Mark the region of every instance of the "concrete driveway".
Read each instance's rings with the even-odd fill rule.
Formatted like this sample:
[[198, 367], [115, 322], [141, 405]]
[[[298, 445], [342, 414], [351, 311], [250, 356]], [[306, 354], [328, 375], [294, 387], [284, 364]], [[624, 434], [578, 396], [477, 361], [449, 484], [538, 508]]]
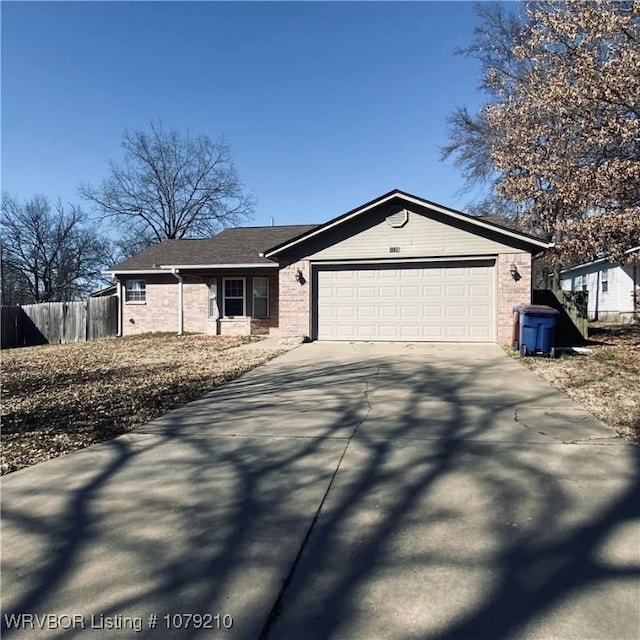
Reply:
[[621, 440], [586, 412], [494, 346], [318, 343], [303, 345], [221, 389], [126, 436], [8, 476], [2, 482], [2, 560], [3, 638], [231, 638], [241, 640], [500, 639], [504, 638], [637, 640], [640, 636], [640, 449]]

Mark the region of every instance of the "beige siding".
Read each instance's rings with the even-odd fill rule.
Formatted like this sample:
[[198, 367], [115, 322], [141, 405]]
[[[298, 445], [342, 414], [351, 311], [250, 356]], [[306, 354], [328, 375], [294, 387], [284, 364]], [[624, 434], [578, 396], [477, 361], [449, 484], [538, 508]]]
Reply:
[[[510, 247], [495, 239], [478, 234], [478, 229], [471, 230], [451, 225], [426, 215], [409, 211], [407, 224], [399, 228], [392, 227], [386, 220], [387, 212], [380, 213], [373, 212], [372, 216], [375, 220], [372, 226], [363, 228], [362, 219], [344, 225], [333, 232], [331, 241], [325, 241], [325, 246], [316, 245], [306, 257], [314, 261], [323, 260], [401, 259], [430, 257], [491, 255], [509, 253], [525, 253], [520, 249]], [[392, 247], [399, 251], [391, 252]]]

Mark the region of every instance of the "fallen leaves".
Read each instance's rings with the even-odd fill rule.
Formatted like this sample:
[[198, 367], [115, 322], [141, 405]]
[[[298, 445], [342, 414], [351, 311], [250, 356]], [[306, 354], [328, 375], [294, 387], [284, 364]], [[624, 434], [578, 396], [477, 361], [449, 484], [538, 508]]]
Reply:
[[198, 335], [180, 336], [161, 334], [149, 334], [141, 336], [63, 345], [50, 345], [2, 351], [2, 422], [0, 470], [3, 474], [115, 437], [201, 396], [279, 354], [257, 347], [247, 350], [234, 348], [262, 338], [247, 336], [227, 337]]
[[640, 442], [640, 325], [596, 325], [590, 329], [590, 336], [595, 343], [590, 348], [590, 353], [583, 355], [566, 355], [554, 360], [543, 358], [522, 358], [522, 362], [554, 386], [560, 388], [594, 415], [607, 424], [620, 436], [635, 442]]

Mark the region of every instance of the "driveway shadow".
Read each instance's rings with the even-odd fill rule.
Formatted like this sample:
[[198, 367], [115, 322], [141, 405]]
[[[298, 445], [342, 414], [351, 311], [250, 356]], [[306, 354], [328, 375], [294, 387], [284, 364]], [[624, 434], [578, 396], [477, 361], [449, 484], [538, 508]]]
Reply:
[[[519, 384], [504, 384], [514, 370], [499, 353], [444, 359], [429, 351], [399, 349], [396, 353], [343, 349], [311, 352], [312, 346], [294, 351], [129, 435], [12, 475], [3, 480], [3, 612], [82, 614], [86, 628], [11, 629], [3, 617], [4, 637], [55, 638], [113, 637], [206, 638], [214, 634], [229, 638], [431, 638], [441, 640], [477, 638], [554, 637], [622, 638], [637, 627], [638, 535], [638, 448], [626, 444], [566, 444], [519, 424], [515, 416], [522, 407], [555, 407], [563, 398], [524, 369]], [[141, 630], [90, 628], [91, 616], [101, 619], [141, 620]], [[213, 616], [205, 628], [171, 616], [192, 613]], [[234, 618], [230, 629], [219, 628], [226, 613]], [[148, 628], [151, 614], [160, 616], [156, 628]]]

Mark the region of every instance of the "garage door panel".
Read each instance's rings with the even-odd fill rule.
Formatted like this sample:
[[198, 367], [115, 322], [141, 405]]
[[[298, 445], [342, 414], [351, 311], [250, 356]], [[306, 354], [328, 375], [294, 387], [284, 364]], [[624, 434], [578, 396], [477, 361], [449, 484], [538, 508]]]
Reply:
[[478, 297], [476, 298], [489, 297], [491, 294], [491, 290], [489, 286], [484, 284], [470, 284], [468, 288], [469, 293], [470, 297]]
[[402, 317], [404, 319], [417, 319], [421, 318], [421, 308], [414, 306], [404, 305], [401, 307]]
[[473, 305], [469, 307], [469, 313], [470, 317], [477, 318], [489, 318], [491, 315], [490, 310], [487, 305], [477, 306], [478, 305]]
[[422, 334], [425, 339], [437, 341], [438, 340], [442, 340], [443, 336], [443, 327], [440, 325], [424, 325], [423, 328]]
[[465, 284], [447, 284], [445, 288], [445, 294], [447, 298], [453, 300], [460, 299], [464, 298], [465, 294]]
[[445, 295], [443, 286], [439, 285], [430, 285], [422, 287], [422, 300], [443, 300]]
[[401, 310], [398, 306], [393, 306], [381, 305], [379, 308], [379, 318], [385, 320], [392, 319], [396, 319], [400, 316]]
[[478, 341], [491, 341], [491, 333], [486, 329], [481, 328], [483, 327], [472, 326], [470, 330], [470, 334], [472, 338], [476, 339]]
[[396, 326], [390, 325], [381, 325], [379, 328], [379, 333], [380, 339], [385, 340], [395, 340], [401, 337], [399, 334], [397, 324]]
[[472, 266], [468, 268], [469, 277], [482, 277], [482, 278], [490, 276], [492, 271], [491, 267]]
[[354, 319], [356, 316], [356, 307], [352, 306], [341, 306], [337, 308], [337, 315], [336, 313], [338, 319]]
[[336, 297], [341, 299], [345, 299], [354, 300], [356, 297], [356, 287], [351, 287], [339, 286], [336, 290]]
[[409, 299], [417, 299], [420, 294], [420, 286], [401, 286], [401, 294], [404, 298]]
[[394, 267], [319, 268], [315, 279], [317, 295], [315, 317], [316, 335], [317, 339], [338, 340], [470, 341], [493, 341], [495, 307], [494, 292], [494, 261], [487, 261], [487, 266], [479, 265], [467, 266], [462, 261], [455, 264], [449, 263], [446, 267], [429, 265]]
[[455, 321], [456, 319], [465, 318], [467, 310], [467, 307], [460, 305], [450, 305], [446, 307], [446, 316], [448, 320]]
[[362, 320], [370, 320], [376, 318], [377, 312], [376, 314], [377, 309], [373, 306], [359, 306], [357, 309], [358, 318]]

